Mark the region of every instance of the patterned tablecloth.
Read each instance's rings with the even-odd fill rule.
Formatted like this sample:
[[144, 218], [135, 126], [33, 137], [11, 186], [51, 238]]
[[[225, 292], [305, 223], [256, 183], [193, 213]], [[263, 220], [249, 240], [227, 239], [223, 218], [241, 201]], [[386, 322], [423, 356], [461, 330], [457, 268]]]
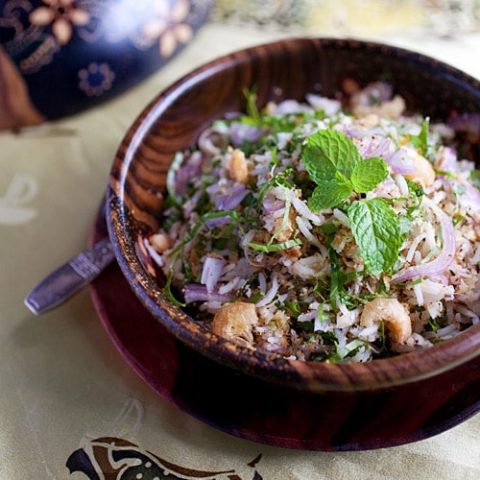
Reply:
[[[98, 321], [87, 292], [83, 292], [66, 305], [40, 318], [33, 317], [23, 305], [23, 296], [41, 277], [85, 246], [96, 210], [102, 196], [114, 152], [127, 127], [151, 97], [181, 75], [203, 62], [231, 50], [285, 35], [271, 30], [262, 32], [252, 27], [225, 27], [218, 23], [205, 27], [195, 42], [162, 71], [121, 98], [79, 116], [17, 134], [0, 133], [0, 326], [0, 479], [86, 479], [85, 473], [68, 471], [80, 460], [95, 457], [94, 468], [88, 475], [91, 480], [115, 477], [100, 475], [112, 453], [107, 444], [94, 440], [105, 436], [123, 439], [137, 459], [147, 450], [161, 459], [147, 461], [144, 467], [175, 472], [168, 477], [158, 474], [134, 478], [200, 478], [198, 471], [236, 471], [214, 477], [220, 479], [386, 479], [480, 479], [480, 415], [434, 438], [414, 444], [371, 452], [343, 453], [321, 453], [289, 451], [243, 441], [219, 432], [180, 412], [152, 392], [121, 359]], [[480, 35], [472, 35], [448, 41], [417, 36], [382, 38], [392, 43], [419, 49], [450, 62], [474, 75], [480, 76], [480, 65], [477, 61]]]

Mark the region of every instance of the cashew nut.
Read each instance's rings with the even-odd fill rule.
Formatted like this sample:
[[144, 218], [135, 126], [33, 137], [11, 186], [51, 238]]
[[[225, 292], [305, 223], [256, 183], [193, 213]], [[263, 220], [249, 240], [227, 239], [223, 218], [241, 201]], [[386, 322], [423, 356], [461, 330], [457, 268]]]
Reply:
[[212, 332], [227, 339], [234, 340], [243, 345], [252, 347], [254, 339], [252, 331], [253, 326], [258, 323], [258, 318], [254, 304], [238, 301], [233, 303], [225, 305], [218, 310], [215, 315], [213, 321], [212, 328]]
[[354, 105], [352, 109], [355, 116], [360, 117], [365, 117], [372, 114], [378, 115], [380, 117], [393, 118], [397, 118], [401, 116], [406, 107], [404, 99], [400, 96], [396, 95], [392, 100], [383, 102], [379, 105], [371, 105], [367, 106], [356, 103], [355, 99], [353, 99]]
[[171, 247], [171, 241], [169, 237], [165, 234], [163, 233], [157, 233], [159, 234], [155, 234], [150, 237], [150, 242], [151, 244], [158, 253], [163, 253]]
[[248, 175], [248, 168], [244, 153], [240, 149], [235, 149], [232, 153], [229, 166], [229, 175], [231, 179], [237, 182], [246, 184]]
[[415, 181], [419, 183], [423, 188], [427, 187], [433, 183], [435, 179], [435, 172], [430, 162], [425, 158], [421, 155], [416, 152], [411, 156], [417, 172], [404, 176], [409, 180]]
[[377, 322], [384, 321], [388, 333], [391, 340], [395, 343], [403, 344], [412, 335], [412, 326], [409, 314], [404, 306], [396, 299], [387, 299], [379, 298], [367, 303], [364, 307], [360, 319], [360, 326], [367, 327]]

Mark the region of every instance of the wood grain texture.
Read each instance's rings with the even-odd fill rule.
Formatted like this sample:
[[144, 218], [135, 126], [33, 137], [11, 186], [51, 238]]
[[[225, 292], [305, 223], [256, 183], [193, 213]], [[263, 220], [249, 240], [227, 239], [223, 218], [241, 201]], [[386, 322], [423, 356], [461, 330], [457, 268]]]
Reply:
[[480, 325], [475, 326], [451, 340], [427, 350], [363, 364], [332, 365], [313, 362], [288, 361], [275, 354], [256, 352], [240, 347], [205, 330], [184, 312], [168, 302], [160, 291], [162, 281], [143, 254], [138, 238], [144, 233], [157, 229], [161, 203], [159, 192], [164, 190], [167, 170], [175, 152], [192, 146], [203, 129], [226, 112], [244, 110], [242, 89], [256, 85], [260, 107], [271, 100], [277, 101], [286, 98], [303, 99], [306, 93], [315, 91], [330, 97], [340, 94], [346, 79], [351, 78], [362, 84], [386, 78], [400, 95], [406, 98], [409, 110], [438, 119], [445, 118], [453, 112], [480, 112], [480, 83], [452, 67], [415, 53], [382, 45], [355, 41], [320, 39], [290, 39], [241, 51], [218, 59], [196, 70], [174, 84], [150, 103], [130, 129], [119, 149], [112, 169], [107, 220], [110, 234], [120, 267], [136, 294], [153, 315], [174, 335], [184, 343], [221, 363], [275, 382], [313, 391], [346, 391], [384, 388], [432, 376], [465, 362], [478, 354], [480, 342]]
[[[425, 380], [380, 391], [317, 394], [292, 388], [278, 386], [238, 372], [209, 359], [179, 341], [147, 311], [133, 293], [117, 265], [113, 265], [92, 284], [91, 293], [97, 313], [109, 336], [127, 363], [155, 391], [187, 413], [227, 433], [250, 440], [286, 448], [309, 450], [360, 450], [387, 447], [420, 440], [439, 433], [460, 423], [480, 410], [480, 357], [444, 373]], [[104, 221], [102, 216], [98, 221], [92, 240], [103, 238], [106, 234]]]

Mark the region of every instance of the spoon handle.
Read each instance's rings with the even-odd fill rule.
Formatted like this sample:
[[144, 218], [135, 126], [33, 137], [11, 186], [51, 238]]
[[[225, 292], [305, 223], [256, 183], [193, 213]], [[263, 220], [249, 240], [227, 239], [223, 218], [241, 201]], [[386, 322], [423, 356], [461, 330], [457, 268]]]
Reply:
[[25, 304], [33, 314], [39, 315], [56, 307], [64, 302], [96, 278], [114, 259], [114, 253], [109, 239], [105, 238], [97, 243], [92, 247], [80, 253], [71, 259], [66, 263], [51, 273], [29, 292], [24, 301]]

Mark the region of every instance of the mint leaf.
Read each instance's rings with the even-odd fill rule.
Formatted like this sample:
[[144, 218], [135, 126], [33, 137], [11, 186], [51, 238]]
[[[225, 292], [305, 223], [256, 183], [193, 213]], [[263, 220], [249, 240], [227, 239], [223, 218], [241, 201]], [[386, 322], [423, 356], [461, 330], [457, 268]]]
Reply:
[[339, 204], [350, 196], [352, 192], [352, 188], [351, 183], [347, 181], [342, 181], [334, 182], [336, 181], [326, 182], [321, 185], [317, 186], [308, 202], [309, 207], [313, 212], [328, 208], [331, 208]]
[[358, 193], [367, 193], [388, 176], [388, 167], [385, 161], [378, 157], [362, 160], [359, 152], [351, 139], [339, 132], [332, 130], [321, 130], [308, 137], [307, 142], [302, 154], [302, 160], [310, 177], [317, 185], [309, 201], [309, 207], [314, 211], [334, 207], [343, 201], [347, 200], [354, 191]]
[[346, 177], [350, 178], [356, 163], [362, 158], [350, 138], [334, 130], [321, 130], [307, 137], [307, 145], [304, 154], [303, 160], [306, 169], [312, 179], [317, 184], [325, 179], [325, 175], [332, 179], [333, 175], [332, 172], [338, 171]]
[[410, 142], [422, 155], [426, 154], [428, 149], [428, 145], [429, 123], [429, 119], [427, 116], [423, 122], [419, 135], [411, 137]]
[[359, 193], [366, 193], [372, 190], [382, 181], [387, 177], [389, 172], [387, 164], [382, 158], [377, 157], [373, 157], [364, 160], [360, 160], [354, 167], [351, 178], [351, 182], [355, 191]]
[[377, 276], [383, 272], [390, 272], [397, 259], [402, 242], [402, 237], [399, 219], [394, 211], [385, 200], [378, 198], [368, 200], [356, 201], [348, 208], [348, 215], [355, 240], [366, 267], [370, 273]]

